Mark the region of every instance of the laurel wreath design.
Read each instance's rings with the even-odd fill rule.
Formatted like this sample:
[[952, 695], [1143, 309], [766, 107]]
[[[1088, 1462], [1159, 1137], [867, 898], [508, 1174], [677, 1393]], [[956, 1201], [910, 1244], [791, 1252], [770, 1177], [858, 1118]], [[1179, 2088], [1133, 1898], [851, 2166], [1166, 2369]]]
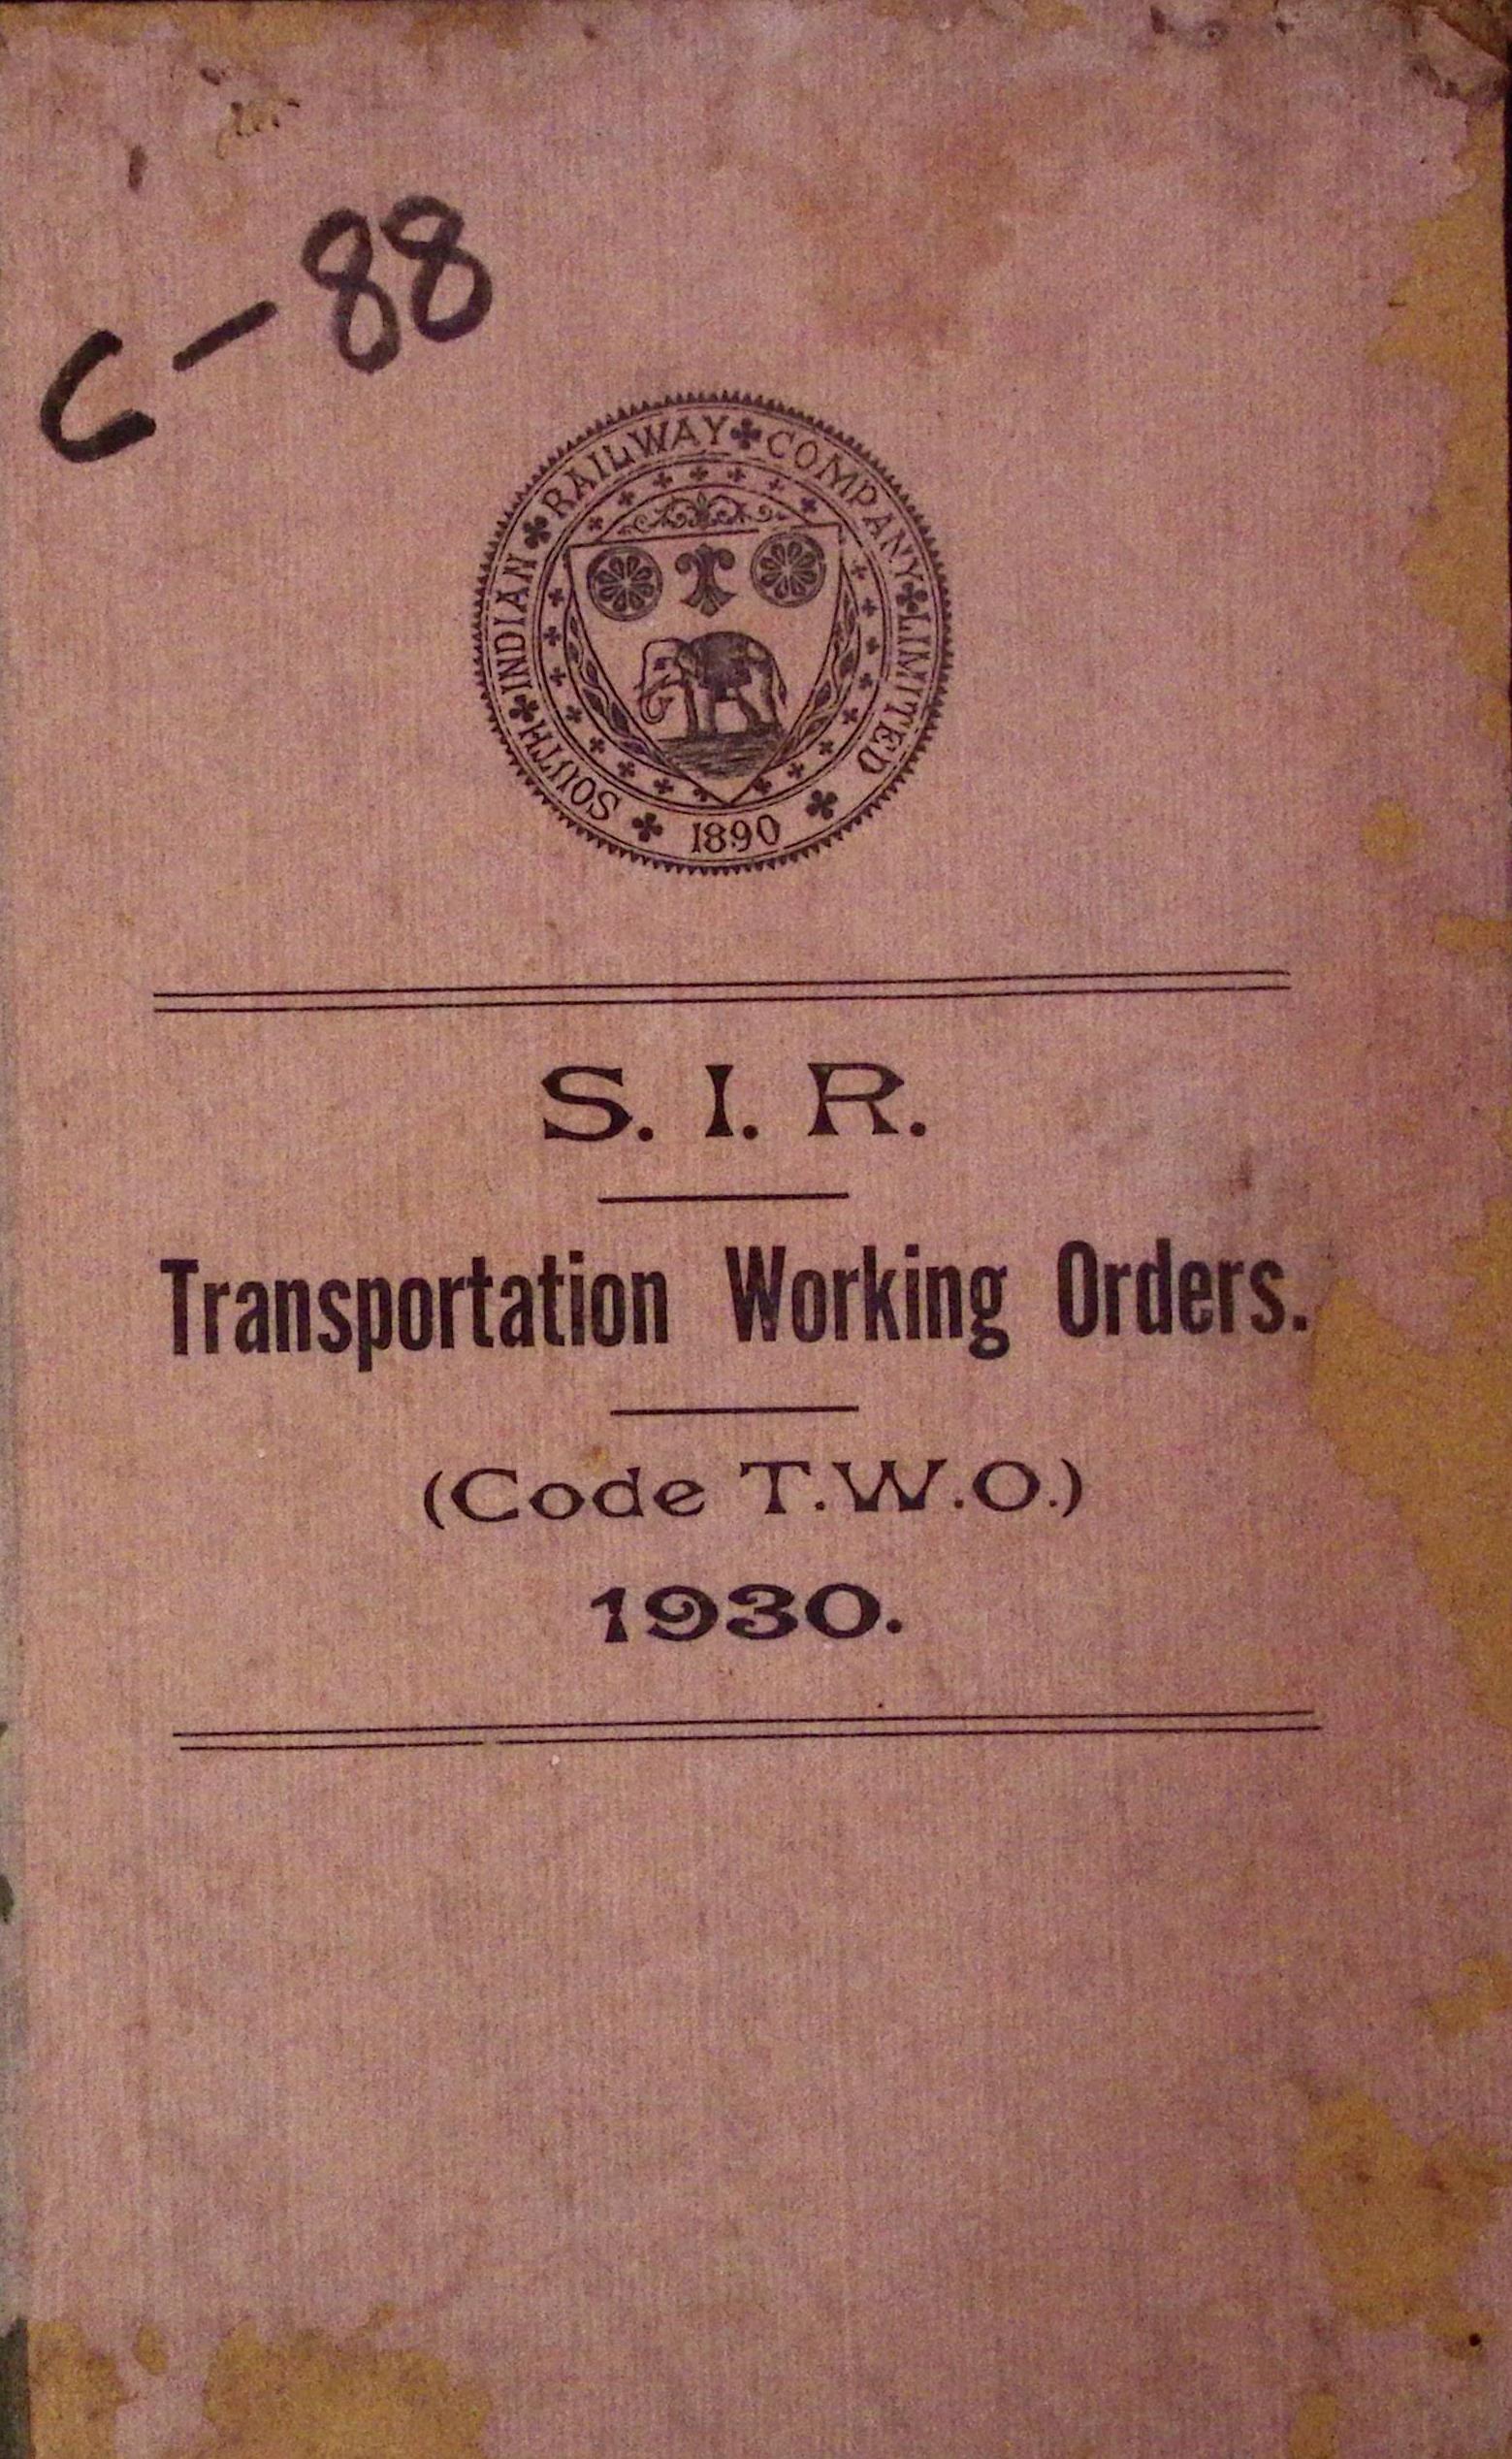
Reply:
[[654, 745], [634, 728], [593, 651], [574, 590], [568, 595], [563, 625], [564, 661], [577, 696], [601, 728], [624, 750], [656, 766], [659, 757]]
[[825, 661], [803, 711], [770, 764], [774, 766], [796, 758], [822, 734], [835, 712], [843, 705], [860, 663], [861, 635], [859, 613], [850, 576], [842, 569], [835, 618]]

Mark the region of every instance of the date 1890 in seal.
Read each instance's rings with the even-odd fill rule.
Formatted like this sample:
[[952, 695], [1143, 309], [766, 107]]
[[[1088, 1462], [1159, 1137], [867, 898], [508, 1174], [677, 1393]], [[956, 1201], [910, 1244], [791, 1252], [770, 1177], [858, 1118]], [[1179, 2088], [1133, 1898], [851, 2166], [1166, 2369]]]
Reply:
[[860, 446], [820, 421], [760, 399], [724, 395], [674, 399], [618, 413], [556, 454], [515, 500], [496, 534], [479, 583], [474, 629], [478, 672], [493, 724], [527, 785], [580, 833], [633, 858], [683, 871], [752, 870], [809, 855], [853, 827], [898, 787], [923, 748], [937, 718], [949, 659], [947, 598], [931, 536], [894, 479]]

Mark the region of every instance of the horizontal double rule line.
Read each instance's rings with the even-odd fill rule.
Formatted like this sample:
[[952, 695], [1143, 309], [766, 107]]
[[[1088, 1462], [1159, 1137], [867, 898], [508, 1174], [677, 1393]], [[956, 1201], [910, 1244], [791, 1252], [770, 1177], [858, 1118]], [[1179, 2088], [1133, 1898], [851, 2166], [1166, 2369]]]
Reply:
[[177, 1730], [172, 1739], [184, 1754], [483, 1748], [538, 1748], [671, 1743], [981, 1739], [1207, 1738], [1315, 1734], [1324, 1729], [1313, 1707], [1238, 1707], [1222, 1709], [1078, 1710], [781, 1715], [541, 1721], [513, 1723], [437, 1724]]
[[428, 1011], [640, 1008], [976, 1002], [1032, 999], [1082, 1000], [1126, 997], [1201, 997], [1284, 993], [1292, 987], [1286, 968], [1270, 966], [864, 977], [739, 978], [700, 981], [517, 982], [177, 989], [154, 990], [153, 1009], [158, 1016], [419, 1013]]

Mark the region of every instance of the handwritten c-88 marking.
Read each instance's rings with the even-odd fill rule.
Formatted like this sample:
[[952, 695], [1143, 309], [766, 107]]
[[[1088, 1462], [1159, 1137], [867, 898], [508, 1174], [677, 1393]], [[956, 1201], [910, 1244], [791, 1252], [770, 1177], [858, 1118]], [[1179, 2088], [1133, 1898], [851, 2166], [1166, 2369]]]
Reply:
[[[479, 258], [458, 243], [465, 226], [462, 212], [439, 198], [420, 193], [398, 201], [377, 226], [391, 247], [417, 266], [408, 296], [411, 320], [420, 337], [436, 342], [454, 340], [475, 330], [488, 314], [494, 299], [493, 278]], [[401, 348], [401, 321], [393, 296], [371, 277], [374, 255], [372, 231], [366, 216], [345, 207], [325, 215], [306, 236], [298, 261], [315, 283], [336, 295], [331, 319], [332, 339], [345, 366], [370, 374], [393, 363]], [[51, 449], [72, 466], [106, 461], [156, 434], [156, 419], [138, 407], [120, 412], [85, 433], [64, 425], [76, 397], [95, 371], [125, 347], [120, 336], [104, 326], [86, 337], [67, 357], [43, 396], [39, 415], [41, 433]], [[265, 327], [278, 312], [277, 302], [267, 298], [223, 319], [172, 356], [173, 371], [186, 373], [228, 345]], [[468, 275], [466, 295], [444, 312], [437, 312], [436, 294], [452, 268]], [[370, 301], [378, 330], [366, 341], [355, 340], [352, 328], [363, 300]], [[330, 262], [331, 252], [343, 240], [349, 243], [339, 263]]]

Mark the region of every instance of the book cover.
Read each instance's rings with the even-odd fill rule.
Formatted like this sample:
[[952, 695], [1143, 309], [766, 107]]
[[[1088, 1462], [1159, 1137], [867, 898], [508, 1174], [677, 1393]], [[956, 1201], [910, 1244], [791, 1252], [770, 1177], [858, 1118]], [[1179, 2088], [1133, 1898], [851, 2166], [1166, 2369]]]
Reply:
[[1335, 0], [628, 0], [73, 6], [3, 11], [5, 1208], [11, 1663], [4, 2003], [8, 2447], [57, 2459], [1486, 2459], [1512, 2450], [1508, 1500], [1507, 631], [1501, 9]]

